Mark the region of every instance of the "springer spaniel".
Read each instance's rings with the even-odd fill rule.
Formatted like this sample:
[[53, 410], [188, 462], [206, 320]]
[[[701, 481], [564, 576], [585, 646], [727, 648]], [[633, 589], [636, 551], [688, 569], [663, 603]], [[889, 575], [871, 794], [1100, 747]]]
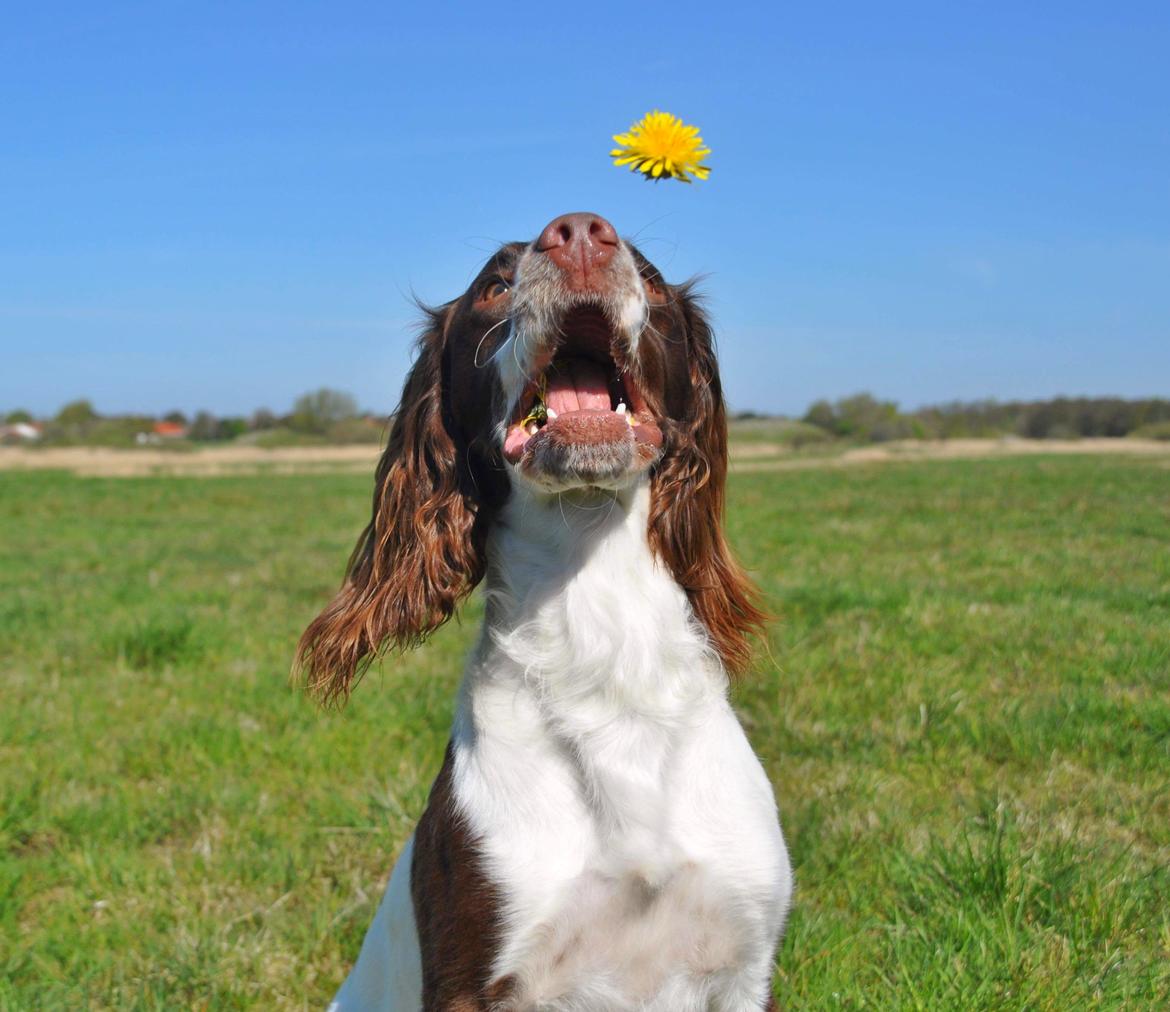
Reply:
[[749, 636], [762, 621], [750, 583], [731, 555], [721, 528], [726, 464], [726, 420], [711, 331], [689, 285], [668, 285], [654, 266], [599, 215], [558, 216], [533, 242], [504, 244], [462, 296], [430, 313], [376, 477], [372, 519], [357, 543], [342, 590], [303, 634], [298, 656], [311, 688], [328, 700], [344, 700], [370, 660], [388, 646], [413, 647], [446, 620], [472, 588], [485, 581], [485, 623], [466, 667], [447, 753], [416, 832], [402, 853], [355, 965], [330, 1007], [335, 1010], [739, 1010], [775, 1008], [769, 984], [793, 884], [771, 787], [727, 701], [728, 675], [747, 665]]

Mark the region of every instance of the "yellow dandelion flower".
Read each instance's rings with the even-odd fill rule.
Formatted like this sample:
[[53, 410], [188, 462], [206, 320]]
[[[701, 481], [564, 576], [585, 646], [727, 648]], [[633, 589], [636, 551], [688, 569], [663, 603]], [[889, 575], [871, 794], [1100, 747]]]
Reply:
[[629, 166], [631, 171], [643, 173], [647, 178], [656, 181], [670, 177], [690, 184], [692, 175], [696, 178], [706, 180], [710, 173], [710, 168], [702, 162], [711, 150], [704, 147], [697, 127], [684, 124], [682, 120], [668, 113], [654, 110], [632, 125], [628, 132], [612, 137], [619, 146], [610, 152], [616, 166]]

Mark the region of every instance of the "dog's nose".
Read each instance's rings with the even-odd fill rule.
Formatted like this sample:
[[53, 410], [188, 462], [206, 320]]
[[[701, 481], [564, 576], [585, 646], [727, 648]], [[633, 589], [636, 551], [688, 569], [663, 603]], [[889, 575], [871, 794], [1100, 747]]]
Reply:
[[614, 227], [601, 216], [583, 211], [560, 216], [549, 223], [539, 235], [535, 247], [566, 273], [574, 287], [588, 287], [588, 278], [593, 271], [609, 264], [620, 241]]

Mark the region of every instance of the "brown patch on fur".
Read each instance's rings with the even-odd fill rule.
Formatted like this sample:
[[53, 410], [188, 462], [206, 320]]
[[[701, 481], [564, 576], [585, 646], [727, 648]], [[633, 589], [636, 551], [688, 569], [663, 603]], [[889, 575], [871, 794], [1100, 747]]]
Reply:
[[419, 343], [419, 355], [408, 376], [386, 449], [377, 467], [371, 521], [363, 531], [349, 561], [346, 580], [337, 595], [305, 631], [297, 648], [298, 668], [306, 673], [308, 688], [326, 702], [346, 699], [367, 666], [388, 644], [402, 649], [416, 645], [446, 621], [482, 577], [485, 522], [466, 492], [475, 481], [466, 472], [466, 460], [449, 433], [449, 405], [445, 403], [444, 356], [447, 312], [437, 312]]
[[730, 673], [743, 672], [752, 658], [751, 636], [761, 631], [768, 617], [758, 605], [759, 593], [732, 554], [723, 531], [724, 491], [727, 469], [727, 423], [713, 340], [706, 318], [688, 287], [677, 288], [690, 366], [691, 404], [686, 416], [672, 425], [665, 453], [653, 476], [649, 533], [652, 546], [686, 591], [692, 607]]
[[411, 873], [411, 888], [423, 970], [423, 1009], [480, 1012], [506, 1002], [514, 987], [510, 978], [490, 982], [487, 977], [496, 955], [498, 944], [500, 899], [497, 887], [487, 877], [474, 839], [455, 807], [453, 791], [453, 748], [449, 743], [442, 768], [432, 788], [429, 801], [416, 832]]

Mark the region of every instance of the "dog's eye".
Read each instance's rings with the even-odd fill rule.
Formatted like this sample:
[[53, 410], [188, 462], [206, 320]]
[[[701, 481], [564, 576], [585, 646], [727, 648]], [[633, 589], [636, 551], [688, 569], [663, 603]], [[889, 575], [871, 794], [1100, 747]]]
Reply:
[[505, 280], [499, 278], [487, 283], [481, 291], [477, 301], [482, 304], [492, 303], [508, 294], [511, 288]]
[[663, 287], [659, 282], [652, 278], [643, 278], [644, 289], [647, 299], [653, 304], [663, 304], [666, 300], [666, 294]]

